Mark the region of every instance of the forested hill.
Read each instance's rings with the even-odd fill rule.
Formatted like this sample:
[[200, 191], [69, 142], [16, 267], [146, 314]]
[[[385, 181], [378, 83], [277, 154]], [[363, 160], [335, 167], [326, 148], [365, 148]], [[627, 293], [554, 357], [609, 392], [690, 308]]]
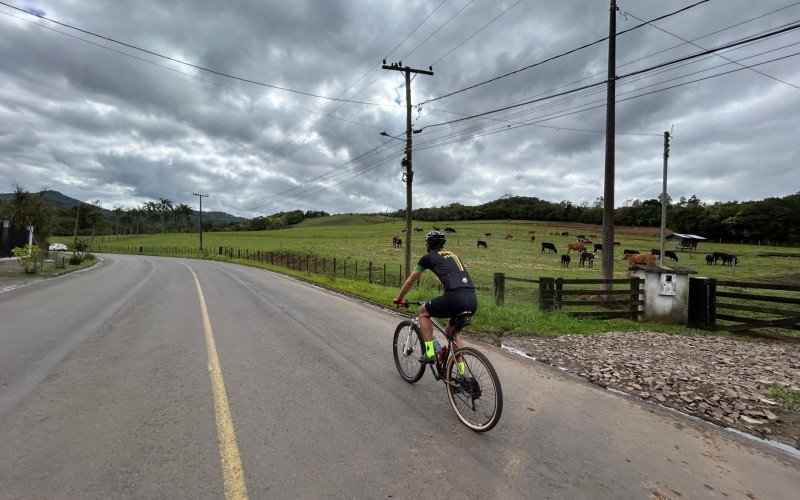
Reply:
[[[668, 209], [667, 225], [672, 231], [696, 234], [712, 239], [773, 242], [800, 242], [800, 192], [781, 198], [768, 198], [761, 201], [704, 203], [696, 197], [681, 198], [677, 203], [671, 199]], [[602, 224], [602, 198], [591, 205], [587, 203], [576, 205], [569, 201], [551, 202], [537, 198], [506, 195], [500, 199], [480, 205], [468, 206], [457, 203], [441, 207], [417, 209], [413, 211], [413, 219], [426, 221], [451, 220], [492, 220], [503, 219], [572, 222], [595, 224]], [[643, 200], [630, 200], [615, 210], [615, 224], [622, 226], [659, 227], [661, 218], [661, 203], [658, 199]], [[394, 215], [400, 217], [405, 213], [399, 209]]]

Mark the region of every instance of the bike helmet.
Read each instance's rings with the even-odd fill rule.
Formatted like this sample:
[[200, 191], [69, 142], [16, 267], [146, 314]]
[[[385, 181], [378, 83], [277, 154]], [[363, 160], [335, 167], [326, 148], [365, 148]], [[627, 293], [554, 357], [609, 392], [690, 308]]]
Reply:
[[444, 234], [437, 230], [433, 230], [426, 234], [425, 238], [426, 244], [429, 248], [439, 248], [443, 247], [446, 242], [446, 238]]

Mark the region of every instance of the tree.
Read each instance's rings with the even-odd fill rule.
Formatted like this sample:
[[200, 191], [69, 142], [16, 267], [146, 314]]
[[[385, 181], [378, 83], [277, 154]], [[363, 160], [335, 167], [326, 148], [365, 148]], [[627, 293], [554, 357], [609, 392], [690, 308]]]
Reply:
[[173, 208], [173, 204], [171, 200], [163, 198], [160, 198], [157, 207], [159, 211], [161, 216], [162, 226], [162, 233], [163, 235], [166, 222], [167, 215], [171, 212]]

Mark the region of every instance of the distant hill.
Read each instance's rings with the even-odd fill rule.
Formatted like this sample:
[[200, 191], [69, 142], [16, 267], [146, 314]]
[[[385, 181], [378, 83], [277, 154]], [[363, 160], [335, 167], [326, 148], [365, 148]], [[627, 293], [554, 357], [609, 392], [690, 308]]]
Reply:
[[[49, 190], [44, 191], [43, 198], [54, 205], [57, 209], [61, 210], [65, 209], [70, 210], [80, 204], [84, 205], [89, 203], [68, 196], [56, 191]], [[206, 220], [211, 220], [216, 224], [220, 224], [224, 225], [229, 223], [246, 221], [249, 219], [217, 211], [203, 211], [203, 218]], [[106, 208], [99, 208], [100, 212], [110, 221], [113, 217], [113, 212]], [[13, 197], [13, 193], [0, 193], [0, 199], [8, 199]], [[199, 222], [199, 214], [195, 213], [192, 218], [195, 222]]]

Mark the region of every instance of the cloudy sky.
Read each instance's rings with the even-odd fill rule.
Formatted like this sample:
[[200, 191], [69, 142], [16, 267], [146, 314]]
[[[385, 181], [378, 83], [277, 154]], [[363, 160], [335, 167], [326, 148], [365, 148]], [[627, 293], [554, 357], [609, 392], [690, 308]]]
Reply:
[[[412, 84], [414, 142], [414, 205], [477, 204], [508, 194], [590, 203], [603, 194], [605, 127], [605, 88], [601, 86], [529, 104], [522, 103], [605, 80], [608, 48], [604, 42], [448, 97], [442, 96], [527, 67], [608, 35], [608, 0], [316, 0], [219, 2], [203, 0], [69, 1], [5, 0], [0, 13], [0, 192], [10, 192], [15, 183], [31, 191], [46, 187], [85, 201], [100, 200], [104, 206], [129, 208], [159, 197], [196, 206], [194, 192], [209, 193], [203, 206], [247, 217], [297, 209], [321, 209], [332, 213], [394, 210], [405, 206], [400, 164], [404, 142], [378, 134], [405, 135], [405, 90], [402, 72], [381, 70], [382, 58], [416, 68], [434, 67], [434, 76], [417, 75]], [[655, 199], [661, 191], [663, 131], [673, 131], [668, 192], [675, 199], [694, 194], [708, 202], [783, 196], [799, 192], [800, 55], [800, 29], [712, 55], [617, 81], [616, 206], [634, 198]], [[617, 38], [617, 75], [623, 75], [800, 21], [800, 2], [789, 0], [713, 0]], [[619, 0], [618, 32], [697, 2], [687, 1]], [[514, 104], [523, 104], [494, 114], [446, 123]], [[103, 39], [53, 21], [107, 37]]]

